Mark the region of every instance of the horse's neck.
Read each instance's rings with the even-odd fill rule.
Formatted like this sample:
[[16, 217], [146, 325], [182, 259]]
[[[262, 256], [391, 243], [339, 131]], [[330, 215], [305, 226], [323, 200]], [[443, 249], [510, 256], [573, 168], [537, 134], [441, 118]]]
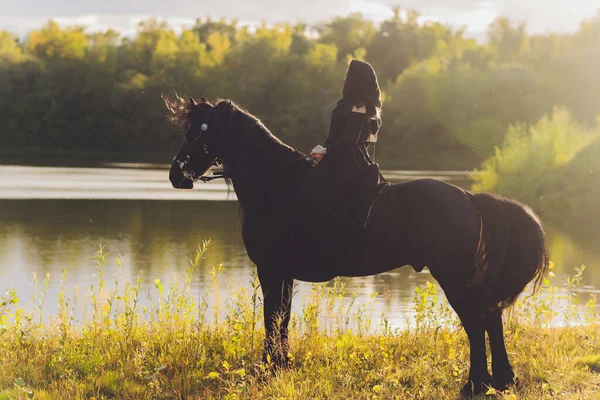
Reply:
[[231, 154], [231, 160], [228, 164], [233, 185], [239, 201], [245, 212], [255, 209], [268, 210], [273, 204], [286, 196], [284, 192], [289, 186], [283, 184], [287, 178], [286, 171], [292, 163], [302, 158], [302, 154], [297, 152], [288, 146], [269, 136], [263, 132], [260, 137], [246, 139], [249, 143], [239, 142], [235, 154]]

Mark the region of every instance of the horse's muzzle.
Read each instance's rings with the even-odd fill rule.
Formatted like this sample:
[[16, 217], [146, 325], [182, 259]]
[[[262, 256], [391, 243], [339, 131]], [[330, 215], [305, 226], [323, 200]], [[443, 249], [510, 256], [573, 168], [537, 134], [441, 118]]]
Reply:
[[181, 172], [174, 172], [174, 168], [171, 168], [170, 174], [169, 175], [170, 181], [175, 189], [191, 189], [194, 187], [194, 183], [192, 180], [185, 178]]
[[183, 178], [180, 182], [178, 187], [174, 185], [173, 186], [179, 189], [193, 189], [194, 185], [194, 182], [186, 178]]

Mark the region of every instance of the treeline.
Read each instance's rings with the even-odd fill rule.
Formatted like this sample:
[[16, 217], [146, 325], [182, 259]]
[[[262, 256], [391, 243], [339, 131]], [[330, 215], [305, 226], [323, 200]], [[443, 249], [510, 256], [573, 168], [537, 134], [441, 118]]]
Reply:
[[250, 28], [228, 20], [198, 19], [194, 26], [179, 33], [153, 17], [140, 23], [135, 37], [127, 38], [112, 30], [92, 33], [81, 27], [61, 27], [52, 20], [22, 41], [6, 31], [0, 33], [0, 157], [41, 154], [87, 154], [99, 159], [109, 155], [132, 161], [144, 154], [154, 154], [152, 161], [164, 162], [164, 156], [177, 150], [179, 128], [169, 125], [160, 94], [178, 93], [211, 98], [231, 98], [261, 119], [276, 136], [306, 152], [326, 137], [331, 109], [338, 97], [349, 57], [368, 60], [376, 69], [384, 92], [383, 125], [376, 157], [384, 168], [474, 168], [494, 152], [494, 147], [502, 144], [510, 123], [533, 123], [556, 105], [565, 106], [581, 124], [591, 123], [600, 112], [600, 15], [583, 22], [574, 34], [527, 35], [524, 23], [515, 23], [500, 17], [489, 26], [486, 45], [465, 37], [464, 32], [438, 23], [420, 23], [417, 12], [395, 9], [392, 18], [377, 25], [357, 13], [312, 26], [281, 24]]

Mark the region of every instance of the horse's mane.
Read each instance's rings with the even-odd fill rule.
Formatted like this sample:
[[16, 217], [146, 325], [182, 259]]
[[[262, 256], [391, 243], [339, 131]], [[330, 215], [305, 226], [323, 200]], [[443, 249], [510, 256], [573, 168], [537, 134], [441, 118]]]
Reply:
[[243, 108], [229, 100], [222, 100], [217, 105], [217, 107], [224, 103], [230, 103], [235, 111], [231, 122], [232, 126], [227, 130], [234, 132], [234, 134], [242, 136], [239, 139], [251, 147], [255, 147], [260, 151], [271, 151], [271, 156], [275, 155], [277, 159], [282, 158], [282, 162], [291, 159], [297, 159], [306, 158], [305, 154], [286, 144], [270, 132], [268, 128], [262, 123], [262, 121]]
[[[221, 121], [227, 125], [226, 130], [232, 145], [243, 146], [245, 152], [265, 153], [265, 157], [260, 159], [260, 164], [273, 170], [263, 172], [268, 173], [276, 173], [284, 168], [293, 167], [300, 175], [313, 167], [313, 163], [309, 160], [305, 154], [282, 142], [278, 137], [274, 136], [262, 122], [262, 121], [231, 100], [218, 99], [214, 106], [207, 100], [203, 98], [198, 102], [176, 95], [172, 98], [162, 95], [163, 99], [167, 108], [171, 113], [170, 122], [187, 128], [194, 118], [198, 117], [207, 111], [206, 107], [213, 107], [219, 115], [224, 115], [223, 110], [232, 110], [228, 121]], [[230, 166], [229, 162], [226, 158], [223, 163], [226, 172]], [[230, 180], [226, 179], [227, 184], [230, 185]]]
[[163, 93], [161, 96], [167, 109], [169, 110], [171, 114], [168, 119], [173, 124], [181, 126], [188, 126], [192, 119], [201, 112], [200, 106], [206, 107], [207, 106], [213, 106], [208, 102], [202, 102], [193, 104], [191, 98], [185, 99], [177, 94], [171, 97]]
[[[231, 105], [240, 116], [239, 120], [242, 124], [246, 124], [246, 128], [250, 128], [253, 139], [260, 141], [262, 145], [271, 143], [276, 145], [286, 152], [301, 157], [306, 157], [305, 154], [284, 143], [270, 132], [262, 122], [256, 117], [236, 103], [231, 100], [223, 99], [217, 99], [214, 109], [226, 104]], [[201, 113], [203, 107], [209, 106], [213, 107], [213, 105], [202, 97], [202, 102], [194, 104], [191, 99], [185, 99], [177, 94], [172, 98], [163, 94], [162, 98], [167, 108], [171, 113], [169, 120], [176, 125], [184, 126], [188, 126], [193, 119]], [[245, 129], [240, 131], [247, 133]]]

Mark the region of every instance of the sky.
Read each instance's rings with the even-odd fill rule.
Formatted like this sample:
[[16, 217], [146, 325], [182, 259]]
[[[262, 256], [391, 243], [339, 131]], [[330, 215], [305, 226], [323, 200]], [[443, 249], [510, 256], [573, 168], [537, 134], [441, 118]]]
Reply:
[[73, 0], [0, 0], [0, 28], [22, 36], [34, 29], [39, 29], [50, 17], [65, 25], [85, 25], [91, 31], [113, 28], [125, 35], [134, 35], [136, 24], [151, 15], [167, 21], [171, 27], [179, 29], [193, 24], [197, 17], [234, 18], [245, 24], [284, 22], [298, 22], [315, 23], [354, 12], [360, 12], [377, 23], [391, 16], [391, 7], [399, 5], [404, 9], [415, 9], [423, 15], [423, 20], [438, 21], [456, 27], [466, 26], [468, 36], [484, 40], [486, 27], [497, 16], [505, 16], [517, 21], [526, 20], [529, 33], [572, 32], [576, 30], [583, 19], [595, 16], [600, 8], [600, 0], [294, 0]]

